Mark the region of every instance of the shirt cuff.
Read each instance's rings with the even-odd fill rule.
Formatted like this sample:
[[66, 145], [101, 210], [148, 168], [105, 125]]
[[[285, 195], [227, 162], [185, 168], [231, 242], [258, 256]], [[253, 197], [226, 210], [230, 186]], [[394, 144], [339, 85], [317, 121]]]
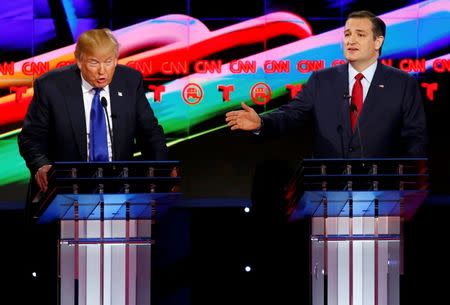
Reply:
[[260, 127], [253, 131], [254, 134], [256, 135], [260, 135], [262, 129], [264, 124], [263, 122], [264, 122], [262, 118], [260, 116], [261, 122], [261, 123]]

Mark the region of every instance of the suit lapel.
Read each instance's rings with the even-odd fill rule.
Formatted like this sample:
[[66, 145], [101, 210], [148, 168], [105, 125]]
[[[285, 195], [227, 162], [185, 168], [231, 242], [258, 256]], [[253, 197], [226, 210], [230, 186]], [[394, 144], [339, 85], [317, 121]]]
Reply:
[[386, 80], [386, 75], [384, 67], [382, 63], [379, 60], [375, 71], [374, 76], [371, 83], [360, 114], [359, 119], [359, 125], [364, 124], [364, 120], [367, 115], [371, 112], [371, 110], [377, 103], [380, 99], [379, 96], [383, 89], [384, 91], [384, 87]]
[[112, 80], [109, 86], [109, 90], [111, 107], [111, 115], [114, 119], [112, 126], [113, 132], [113, 138], [114, 152], [115, 156], [112, 158], [115, 160], [120, 160], [120, 152], [119, 147], [121, 147], [120, 139], [123, 138], [121, 133], [124, 132], [118, 127], [122, 126], [126, 126], [122, 121], [125, 117], [124, 115], [120, 115], [123, 111], [125, 109], [127, 96], [127, 92], [124, 88], [123, 84], [124, 82], [119, 80], [120, 76], [120, 67], [117, 67]]
[[81, 85], [81, 77], [78, 69], [75, 65], [70, 71], [71, 71], [68, 81], [68, 91], [66, 95], [66, 104], [68, 111], [69, 117], [71, 121], [75, 140], [77, 144], [82, 160], [87, 160], [87, 147], [85, 111], [84, 107], [83, 96]]
[[349, 94], [348, 71], [348, 63], [336, 67], [339, 75], [337, 77], [337, 83], [336, 81], [337, 86], [335, 89], [338, 96], [338, 100], [341, 105], [340, 110], [342, 119], [341, 120], [344, 133], [347, 138], [350, 138], [352, 134], [351, 125], [349, 114], [349, 97], [348, 99]]

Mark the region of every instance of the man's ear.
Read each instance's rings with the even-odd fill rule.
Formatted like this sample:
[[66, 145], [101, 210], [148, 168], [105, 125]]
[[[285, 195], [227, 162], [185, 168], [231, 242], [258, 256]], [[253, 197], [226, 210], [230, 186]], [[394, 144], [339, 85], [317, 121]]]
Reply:
[[382, 36], [378, 36], [375, 40], [375, 48], [378, 52], [382, 46], [384, 41], [384, 37]]
[[81, 69], [81, 56], [82, 56], [80, 53], [78, 58], [74, 53], [75, 61], [76, 63], [78, 68]]

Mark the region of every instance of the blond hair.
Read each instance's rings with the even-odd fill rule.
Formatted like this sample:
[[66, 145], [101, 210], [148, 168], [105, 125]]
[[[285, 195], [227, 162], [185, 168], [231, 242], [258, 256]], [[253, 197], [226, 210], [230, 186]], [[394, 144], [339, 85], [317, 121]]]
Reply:
[[109, 29], [104, 28], [102, 29], [95, 29], [89, 30], [81, 34], [78, 38], [74, 54], [76, 59], [81, 59], [82, 56], [87, 54], [91, 55], [99, 51], [106, 51], [113, 50], [117, 58], [119, 54], [119, 44], [117, 40]]

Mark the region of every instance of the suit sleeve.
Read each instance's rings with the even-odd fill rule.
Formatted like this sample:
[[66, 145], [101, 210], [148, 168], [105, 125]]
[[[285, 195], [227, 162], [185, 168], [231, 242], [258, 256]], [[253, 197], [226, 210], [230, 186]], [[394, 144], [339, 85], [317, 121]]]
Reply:
[[422, 157], [426, 156], [427, 138], [427, 133], [426, 118], [420, 92], [418, 86], [416, 79], [412, 76], [408, 76], [408, 80], [404, 96], [403, 105], [402, 103], [403, 120], [401, 130], [401, 138], [407, 154], [411, 157]]
[[52, 163], [48, 155], [49, 118], [49, 113], [47, 101], [41, 96], [42, 88], [39, 80], [36, 80], [34, 84], [34, 92], [32, 100], [30, 104], [20, 133], [18, 137], [18, 142], [20, 154], [24, 159], [28, 168], [33, 175], [41, 166]]
[[302, 127], [312, 119], [312, 115], [316, 93], [317, 83], [317, 75], [314, 71], [307, 82], [302, 86], [302, 90], [288, 103], [282, 106], [273, 112], [262, 116], [262, 122], [263, 126], [261, 130], [261, 136], [277, 136]]
[[168, 160], [168, 151], [165, 137], [163, 129], [155, 116], [145, 95], [142, 77], [139, 74], [139, 78], [137, 92], [137, 105], [136, 109], [137, 113], [137, 142], [142, 152], [143, 157], [147, 160], [156, 160], [161, 161]]

